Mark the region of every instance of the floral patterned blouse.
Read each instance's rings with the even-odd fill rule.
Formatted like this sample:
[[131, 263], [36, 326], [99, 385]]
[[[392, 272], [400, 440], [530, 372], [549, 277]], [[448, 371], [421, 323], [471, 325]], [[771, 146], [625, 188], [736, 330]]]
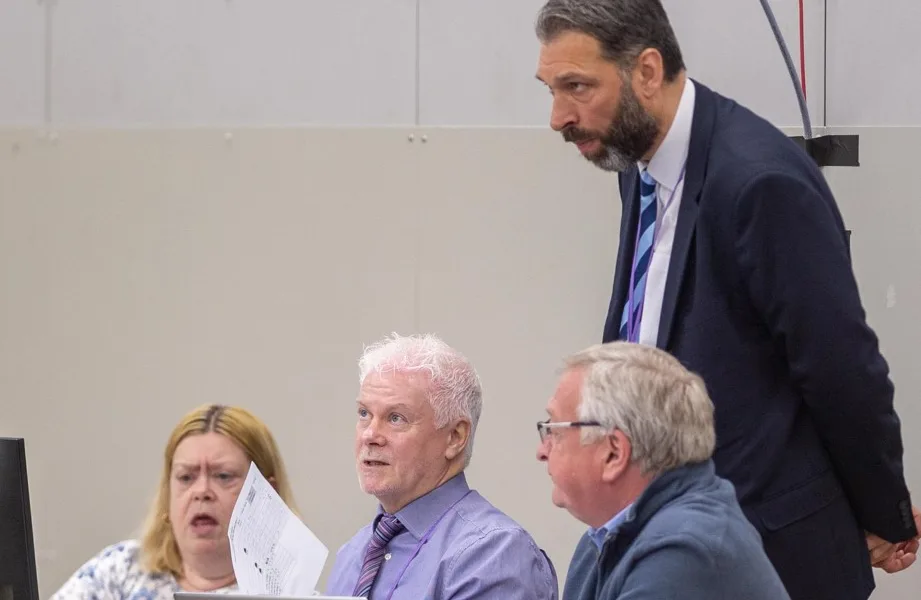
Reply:
[[[173, 594], [182, 590], [172, 574], [152, 574], [142, 568], [139, 561], [140, 543], [136, 540], [127, 540], [107, 547], [80, 567], [62, 587], [52, 596], [51, 600], [173, 600]], [[225, 594], [238, 591], [237, 585], [233, 584], [213, 592], [220, 594]]]

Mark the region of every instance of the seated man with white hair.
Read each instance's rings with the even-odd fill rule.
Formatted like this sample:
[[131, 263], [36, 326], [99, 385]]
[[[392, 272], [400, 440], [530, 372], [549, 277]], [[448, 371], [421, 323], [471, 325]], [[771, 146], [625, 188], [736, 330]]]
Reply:
[[570, 357], [547, 409], [550, 418], [537, 424], [540, 436], [537, 459], [545, 461], [553, 484], [552, 501], [589, 526], [575, 550], [564, 587], [563, 600], [627, 599], [788, 600], [789, 596], [764, 550], [759, 534], [742, 513], [732, 484], [716, 475], [711, 457], [715, 443], [713, 407], [703, 381], [666, 352], [644, 345], [616, 342], [592, 347]]
[[459, 353], [433, 335], [403, 337], [396, 335], [368, 347], [359, 361], [360, 389], [358, 398], [355, 449], [360, 488], [380, 501], [376, 517], [339, 550], [327, 585], [326, 594], [359, 596], [375, 600], [557, 600], [558, 583], [552, 563], [524, 529], [469, 487], [463, 471], [470, 461], [482, 403], [481, 384], [473, 366]]

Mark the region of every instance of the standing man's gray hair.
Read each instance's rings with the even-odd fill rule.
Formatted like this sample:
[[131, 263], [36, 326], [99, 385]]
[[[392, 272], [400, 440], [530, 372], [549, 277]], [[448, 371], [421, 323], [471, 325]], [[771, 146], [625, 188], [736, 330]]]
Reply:
[[715, 445], [713, 406], [702, 379], [687, 369], [675, 358], [666, 352], [646, 345], [624, 342], [613, 342], [591, 347], [568, 358], [566, 363], [569, 368], [585, 368], [585, 378], [582, 385], [579, 420], [600, 422], [602, 432], [589, 428], [582, 431], [583, 441], [589, 442], [615, 430], [621, 430], [631, 443], [633, 460], [637, 462], [645, 474], [657, 474], [689, 464], [703, 462], [711, 458]]
[[665, 80], [671, 83], [685, 67], [679, 44], [660, 0], [548, 0], [537, 15], [536, 32], [541, 43], [548, 43], [562, 33], [573, 31], [589, 35], [599, 41], [604, 57], [616, 63], [624, 71], [630, 71], [640, 53], [647, 48], [654, 48], [662, 55]]
[[478, 374], [466, 357], [433, 334], [424, 334], [405, 336], [394, 334], [366, 347], [359, 361], [359, 383], [361, 384], [370, 372], [397, 372], [407, 374], [422, 373], [426, 378], [425, 389], [435, 414], [435, 427], [441, 428], [463, 417], [470, 422], [470, 433], [465, 452], [465, 463], [469, 464], [472, 455], [475, 433], [482, 409], [482, 387]]

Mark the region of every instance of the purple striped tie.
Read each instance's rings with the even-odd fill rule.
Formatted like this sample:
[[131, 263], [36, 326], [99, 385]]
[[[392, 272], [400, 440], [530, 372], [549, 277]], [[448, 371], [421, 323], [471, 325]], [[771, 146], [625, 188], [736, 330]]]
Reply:
[[366, 549], [364, 560], [353, 596], [368, 598], [376, 576], [381, 565], [386, 552], [386, 547], [393, 537], [405, 528], [403, 524], [393, 515], [383, 513], [376, 526], [371, 539]]

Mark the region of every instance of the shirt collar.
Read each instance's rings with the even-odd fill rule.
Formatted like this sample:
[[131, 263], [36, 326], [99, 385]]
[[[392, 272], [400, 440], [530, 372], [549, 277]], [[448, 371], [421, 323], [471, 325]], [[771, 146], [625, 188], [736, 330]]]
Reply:
[[619, 526], [626, 520], [629, 509], [634, 505], [631, 503], [619, 512], [605, 524], [598, 528], [589, 528], [588, 532], [593, 541], [600, 550], [602, 548], [606, 539], [610, 534], [614, 533]]
[[[433, 490], [409, 503], [395, 514], [399, 520], [416, 539], [421, 540], [430, 527], [454, 504], [470, 491], [464, 473], [461, 472]], [[384, 512], [379, 505], [378, 512]]]
[[695, 99], [695, 86], [691, 78], [687, 77], [674, 119], [662, 143], [647, 166], [644, 162], [639, 162], [638, 166], [641, 171], [645, 168], [657, 183], [670, 190], [674, 190], [677, 185], [687, 158], [688, 154], [693, 118]]

